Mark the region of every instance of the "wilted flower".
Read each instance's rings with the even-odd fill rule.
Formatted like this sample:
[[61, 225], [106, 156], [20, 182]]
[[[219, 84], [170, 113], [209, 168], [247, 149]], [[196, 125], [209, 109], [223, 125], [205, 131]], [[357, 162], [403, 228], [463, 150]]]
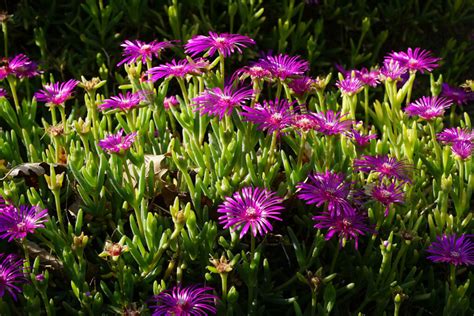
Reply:
[[401, 63], [396, 60], [392, 59], [386, 59], [383, 66], [380, 71], [381, 77], [383, 79], [399, 80], [401, 76], [407, 73], [408, 69], [400, 64]]
[[318, 127], [318, 121], [313, 114], [305, 113], [303, 114], [296, 114], [293, 116], [292, 125], [299, 130], [305, 132], [307, 132], [311, 130], [316, 130]]
[[296, 96], [303, 96], [304, 94], [309, 93], [313, 90], [314, 79], [304, 76], [306, 77], [297, 78], [291, 81], [288, 85]]
[[42, 228], [44, 227], [43, 223], [47, 221], [48, 210], [33, 206], [29, 207], [29, 206], [22, 205], [19, 209], [11, 207], [9, 208], [4, 208], [0, 214], [0, 238], [7, 239], [11, 241], [15, 239], [22, 239], [26, 237], [28, 233], [33, 233], [38, 228]]
[[104, 251], [98, 255], [101, 257], [110, 257], [115, 261], [117, 261], [121, 254], [129, 251], [129, 247], [126, 245], [124, 246], [123, 244], [125, 240], [126, 239], [122, 239], [119, 243], [115, 243], [109, 240], [107, 240], [105, 244]]
[[154, 299], [157, 305], [152, 307], [152, 316], [169, 315], [181, 316], [194, 315], [207, 315], [216, 313], [215, 302], [218, 298], [217, 296], [207, 293], [208, 291], [212, 291], [213, 289], [209, 287], [201, 287], [196, 285], [186, 287], [176, 286], [170, 290], [166, 290], [155, 296]]
[[232, 197], [226, 197], [224, 202], [218, 208], [217, 212], [225, 215], [219, 217], [220, 223], [224, 225], [224, 229], [230, 228], [234, 231], [241, 228], [240, 239], [251, 229], [251, 233], [255, 238], [259, 234], [262, 236], [273, 229], [272, 225], [270, 224], [269, 219], [281, 221], [280, 212], [284, 208], [282, 205], [282, 199], [272, 192], [266, 189], [246, 187], [234, 193]]
[[99, 141], [99, 146], [105, 151], [109, 153], [123, 153], [129, 149], [134, 141], [138, 133], [134, 132], [123, 136], [124, 130], [122, 129], [116, 134], [110, 134], [105, 138]]
[[281, 54], [275, 56], [267, 55], [259, 60], [256, 64], [266, 70], [270, 71], [273, 77], [283, 81], [285, 79], [297, 76], [302, 75], [309, 70], [309, 63], [298, 56], [292, 56]]
[[336, 85], [341, 91], [342, 93], [343, 94], [351, 96], [356, 94], [360, 92], [363, 88], [363, 82], [357, 78], [355, 77], [349, 77], [337, 82]]
[[286, 99], [273, 101], [263, 101], [263, 105], [259, 103], [255, 105], [255, 107], [244, 106], [241, 108], [245, 111], [239, 113], [246, 118], [246, 120], [258, 125], [258, 129], [265, 131], [267, 129], [268, 133], [279, 132], [286, 127], [290, 126], [292, 123], [292, 115], [289, 107], [295, 103], [293, 101], [290, 105]]
[[402, 185], [397, 185], [393, 183], [389, 184], [382, 183], [369, 189], [368, 195], [385, 206], [386, 207], [384, 216], [388, 216], [389, 212], [389, 208], [391, 204], [398, 203], [404, 203], [404, 194], [402, 190]]
[[458, 141], [453, 143], [451, 147], [452, 153], [458, 157], [462, 160], [466, 160], [470, 158], [474, 150], [474, 144], [470, 141]]
[[101, 111], [108, 109], [115, 109], [123, 111], [127, 111], [134, 108], [138, 106], [142, 99], [141, 95], [137, 92], [133, 93], [128, 90], [125, 95], [121, 93], [117, 96], [113, 96], [109, 99], [105, 99], [102, 104], [98, 107]]
[[175, 96], [171, 96], [169, 97], [165, 97], [163, 102], [164, 108], [168, 110], [169, 109], [178, 105], [179, 105], [179, 102]]
[[456, 234], [450, 235], [445, 234], [441, 236], [438, 236], [436, 242], [435, 240], [426, 251], [432, 255], [427, 258], [435, 262], [443, 262], [455, 265], [455, 266], [462, 265], [471, 266], [469, 265], [474, 265], [474, 244], [467, 235], [456, 236]]
[[183, 78], [190, 74], [194, 73], [196, 69], [193, 65], [190, 64], [188, 60], [184, 59], [177, 62], [173, 59], [171, 63], [166, 63], [156, 67], [149, 69], [148, 72], [151, 76], [151, 81], [156, 81], [163, 78], [173, 78], [171, 77]]
[[377, 134], [372, 134], [364, 135], [358, 131], [354, 129], [352, 129], [352, 130], [349, 135], [350, 135], [351, 139], [355, 142], [357, 146], [362, 147], [363, 147], [367, 146], [370, 142], [370, 140], [375, 139], [377, 138]]
[[61, 83], [58, 82], [53, 84], [47, 84], [43, 86], [44, 90], [40, 90], [35, 93], [35, 97], [38, 101], [42, 102], [46, 102], [47, 105], [54, 105], [52, 106], [64, 105], [64, 102], [72, 97], [73, 90], [79, 82], [79, 81], [71, 79], [69, 81]]
[[466, 91], [465, 89], [451, 86], [446, 83], [443, 83], [442, 86], [441, 96], [445, 97], [455, 103], [459, 105], [467, 104], [470, 101], [474, 100], [474, 93], [470, 91]]
[[462, 128], [456, 127], [458, 128], [449, 128], [445, 129], [440, 133], [437, 136], [438, 140], [444, 143], [450, 143], [467, 141], [470, 142], [474, 141], [474, 132], [472, 129], [466, 128]]
[[348, 131], [352, 128], [353, 121], [349, 119], [344, 119], [346, 115], [339, 112], [335, 112], [331, 110], [325, 112], [315, 113], [313, 114], [316, 119], [318, 123], [317, 131], [326, 135], [333, 135], [342, 134]]
[[7, 290], [16, 302], [17, 298], [16, 293], [21, 293], [22, 291], [19, 285], [26, 282], [27, 280], [22, 270], [23, 266], [23, 260], [12, 254], [7, 255], [3, 254], [0, 254], [0, 297], [4, 296]]
[[364, 85], [368, 86], [375, 87], [380, 83], [379, 78], [380, 74], [380, 70], [376, 69], [368, 70], [367, 68], [363, 68], [360, 70], [355, 71], [356, 78], [360, 80]]
[[209, 56], [213, 56], [217, 52], [225, 57], [227, 57], [234, 53], [235, 49], [242, 55], [242, 48], [245, 48], [255, 44], [254, 40], [246, 36], [238, 34], [220, 33], [209, 32], [209, 36], [199, 35], [192, 37], [185, 46], [185, 52], [193, 56], [206, 51]]
[[120, 45], [124, 48], [122, 55], [125, 58], [119, 62], [116, 66], [120, 66], [126, 63], [129, 64], [136, 62], [140, 59], [142, 63], [146, 63], [147, 60], [152, 60], [153, 56], [159, 57], [160, 53], [165, 49], [173, 46], [172, 42], [163, 42], [153, 41], [149, 43], [146, 43], [139, 40], [132, 41], [128, 40], [124, 40], [126, 41]]
[[406, 107], [404, 111], [410, 116], [418, 116], [426, 120], [431, 120], [437, 117], [443, 116], [446, 109], [452, 105], [451, 101], [445, 98], [435, 97], [427, 97], [425, 96], [411, 103]]
[[252, 79], [266, 79], [270, 78], [272, 74], [271, 73], [270, 71], [257, 64], [255, 64], [251, 66], [246, 66], [239, 69], [235, 72], [234, 76], [238, 76], [240, 80], [246, 79], [245, 78], [249, 77]]
[[194, 104], [198, 106], [197, 109], [203, 114], [207, 114], [213, 116], [218, 116], [221, 120], [225, 115], [230, 116], [234, 108], [238, 106], [242, 106], [248, 100], [252, 97], [253, 91], [247, 88], [235, 89], [231, 86], [225, 86], [224, 89], [217, 87], [206, 90], [192, 100]]
[[331, 171], [327, 171], [324, 173], [315, 173], [308, 176], [309, 180], [308, 183], [302, 182], [295, 187], [298, 188], [298, 197], [303, 200], [308, 204], [314, 204], [319, 207], [324, 203], [327, 203], [329, 213], [339, 214], [349, 212], [353, 209], [348, 199], [351, 189], [351, 183], [345, 181], [345, 176], [341, 173], [336, 173]]
[[354, 159], [354, 166], [357, 171], [361, 171], [366, 173], [375, 172], [379, 173], [379, 178], [389, 178], [389, 179], [393, 178], [408, 182], [411, 182], [408, 175], [412, 168], [411, 165], [403, 161], [398, 161], [395, 157], [381, 156], [362, 156], [362, 159]]
[[386, 60], [390, 60], [392, 59], [398, 61], [402, 67], [405, 67], [411, 71], [420, 71], [422, 74], [425, 71], [431, 72], [435, 67], [436, 69], [439, 65], [436, 63], [442, 59], [436, 58], [431, 56], [431, 52], [427, 50], [416, 48], [413, 50], [410, 48], [408, 48], [407, 52], [393, 52], [386, 57]]
[[330, 212], [325, 212], [321, 215], [315, 216], [312, 219], [317, 222], [313, 227], [320, 229], [329, 229], [324, 239], [328, 240], [337, 235], [339, 239], [341, 247], [345, 245], [346, 241], [353, 239], [355, 240], [355, 248], [358, 249], [358, 239], [360, 235], [364, 235], [372, 230], [366, 225], [366, 217], [353, 210], [343, 213], [337, 214]]

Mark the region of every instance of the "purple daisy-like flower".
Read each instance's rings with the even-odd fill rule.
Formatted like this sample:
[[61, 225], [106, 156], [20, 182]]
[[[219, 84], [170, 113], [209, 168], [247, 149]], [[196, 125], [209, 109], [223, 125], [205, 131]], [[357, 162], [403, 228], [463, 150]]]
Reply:
[[448, 83], [443, 83], [442, 86], [441, 96], [446, 98], [459, 105], [463, 105], [466, 104], [471, 101], [474, 100], [474, 93], [469, 91], [464, 90], [463, 88], [453, 87], [447, 84]]
[[467, 128], [461, 128], [457, 127], [455, 128], [448, 128], [443, 130], [442, 132], [437, 135], [438, 140], [444, 143], [449, 143], [460, 142], [464, 141], [473, 142], [474, 140], [474, 130]]
[[276, 99], [275, 101], [263, 101], [263, 105], [259, 103], [254, 106], [256, 107], [242, 106], [243, 111], [239, 114], [245, 117], [246, 121], [248, 121], [258, 125], [258, 129], [265, 131], [266, 129], [270, 133], [276, 132], [280, 133], [282, 129], [291, 125], [293, 117], [290, 108], [294, 103], [293, 101], [290, 105], [286, 99], [280, 100]]
[[302, 75], [309, 70], [309, 63], [298, 56], [291, 56], [283, 54], [280, 54], [275, 56], [267, 55], [259, 60], [256, 64], [267, 70], [271, 73], [273, 77], [283, 81], [288, 78]]
[[176, 286], [170, 290], [166, 290], [153, 297], [157, 305], [152, 307], [152, 316], [169, 315], [180, 316], [197, 315], [195, 316], [202, 315], [203, 316], [216, 313], [215, 302], [219, 297], [216, 296], [207, 292], [214, 290], [209, 287], [203, 287], [196, 285], [186, 287]]
[[0, 297], [4, 296], [6, 292], [10, 293], [10, 294], [15, 301], [17, 300], [17, 293], [23, 292], [19, 285], [28, 282], [23, 271], [23, 259], [19, 258], [12, 254], [7, 255], [3, 254], [0, 254]]
[[314, 82], [314, 79], [304, 76], [306, 77], [297, 78], [291, 81], [288, 85], [296, 96], [302, 96], [312, 91]]
[[176, 96], [172, 96], [168, 97], [165, 97], [163, 103], [164, 108], [167, 110], [171, 108], [171, 107], [175, 107], [179, 105], [179, 101], [177, 100]]
[[6, 90], [4, 88], [0, 88], [0, 98], [6, 97], [8, 95]]
[[409, 116], [418, 116], [426, 120], [431, 120], [437, 117], [443, 116], [446, 109], [452, 105], [451, 101], [445, 98], [439, 97], [427, 97], [425, 96], [409, 104], [404, 110]]
[[66, 100], [72, 98], [73, 91], [76, 86], [79, 82], [79, 81], [72, 79], [66, 82], [60, 83], [59, 82], [52, 84], [47, 84], [43, 86], [43, 90], [40, 90], [34, 94], [35, 98], [39, 101], [51, 105], [63, 105]]
[[136, 107], [137, 107], [142, 100], [142, 96], [138, 92], [134, 93], [128, 91], [125, 95], [120, 92], [118, 96], [114, 96], [109, 99], [105, 99], [102, 104], [98, 108], [102, 111], [108, 109], [117, 109], [123, 111], [127, 111]]
[[38, 64], [30, 60], [27, 56], [23, 54], [19, 54], [12, 58], [8, 62], [8, 72], [13, 74], [19, 78], [30, 78], [39, 75], [40, 73], [37, 68]]
[[354, 239], [355, 243], [355, 248], [358, 249], [358, 239], [360, 235], [364, 235], [367, 233], [373, 231], [366, 225], [366, 217], [352, 209], [352, 210], [338, 215], [330, 212], [325, 212], [312, 218], [316, 223], [313, 227], [320, 229], [329, 229], [324, 239], [329, 240], [336, 235], [339, 237], [340, 245], [342, 248], [348, 240]]
[[16, 208], [4, 208], [0, 214], [0, 238], [10, 241], [17, 239], [22, 239], [26, 237], [28, 233], [33, 233], [38, 228], [42, 228], [44, 227], [43, 223], [47, 221], [48, 210], [43, 210], [38, 207], [34, 206], [31, 207], [23, 205], [18, 209]]
[[467, 235], [456, 236], [456, 234], [448, 235], [437, 236], [437, 240], [432, 243], [426, 251], [431, 254], [428, 258], [434, 262], [443, 262], [455, 265], [455, 266], [462, 265], [471, 266], [469, 265], [474, 265], [474, 244]]
[[253, 80], [256, 79], [269, 79], [272, 75], [272, 73], [267, 69], [266, 69], [258, 64], [253, 64], [255, 65], [247, 66], [243, 67], [239, 69], [234, 73], [233, 78], [237, 77], [241, 80], [243, 80], [249, 77]]
[[337, 82], [336, 85], [341, 91], [341, 93], [347, 95], [351, 96], [356, 94], [360, 92], [363, 88], [363, 84], [364, 85], [362, 81], [355, 77], [349, 77]]
[[395, 157], [390, 157], [386, 156], [364, 156], [360, 159], [354, 159], [354, 166], [357, 171], [361, 171], [365, 173], [375, 172], [379, 173], [380, 179], [385, 178], [389, 179], [393, 178], [408, 182], [410, 183], [411, 181], [408, 175], [412, 169], [411, 165], [403, 161], [398, 161]]
[[123, 153], [129, 149], [132, 145], [138, 133], [134, 132], [130, 133], [132, 134], [123, 135], [124, 131], [122, 128], [117, 134], [110, 134], [105, 138], [99, 141], [99, 146], [105, 151], [109, 153]]
[[370, 140], [375, 139], [377, 138], [377, 134], [372, 134], [364, 135], [358, 131], [353, 129], [352, 130], [349, 135], [350, 135], [351, 139], [354, 141], [357, 146], [362, 147], [366, 147], [370, 142]]
[[326, 135], [333, 135], [342, 134], [348, 132], [352, 127], [353, 121], [349, 119], [344, 119], [346, 115], [339, 112], [335, 112], [331, 110], [325, 112], [313, 113], [314, 116], [318, 122], [317, 131]]
[[141, 60], [142, 63], [146, 63], [147, 60], [152, 60], [153, 56], [158, 58], [160, 54], [164, 49], [169, 48], [173, 46], [172, 42], [167, 41], [163, 42], [153, 41], [149, 43], [146, 43], [139, 40], [132, 41], [128, 40], [124, 40], [126, 41], [120, 45], [124, 48], [122, 55], [125, 58], [116, 65], [120, 66], [124, 64], [130, 64]]
[[0, 213], [7, 212], [8, 212], [12, 209], [14, 209], [14, 206], [10, 204], [7, 204], [7, 202], [0, 194]]
[[217, 52], [225, 57], [227, 57], [237, 51], [242, 55], [242, 48], [246, 48], [255, 44], [255, 41], [249, 37], [239, 34], [219, 33], [209, 32], [209, 36], [199, 35], [192, 37], [185, 46], [185, 52], [193, 56], [206, 51], [209, 56], [213, 56]]
[[375, 87], [380, 83], [379, 78], [380, 74], [380, 70], [376, 69], [369, 70], [366, 68], [361, 68], [363, 69], [355, 71], [356, 78], [360, 80], [364, 85], [368, 86]]
[[224, 225], [224, 229], [231, 228], [232, 231], [241, 229], [239, 237], [242, 238], [250, 229], [253, 236], [256, 238], [257, 234], [263, 235], [274, 229], [268, 219], [281, 221], [280, 212], [284, 208], [282, 205], [282, 199], [278, 197], [275, 193], [269, 190], [258, 188], [246, 187], [234, 193], [232, 197], [226, 197], [224, 202], [218, 208], [217, 212], [225, 215], [219, 217], [220, 223]]
[[195, 66], [191, 65], [188, 60], [184, 59], [177, 62], [173, 59], [171, 63], [166, 63], [162, 65], [155, 67], [151, 68], [148, 72], [151, 76], [151, 81], [156, 81], [163, 78], [173, 78], [171, 77], [183, 78], [190, 74], [193, 74], [196, 70]]
[[316, 130], [318, 127], [319, 122], [315, 117], [314, 115], [306, 113], [302, 114], [294, 114], [292, 122], [292, 126], [299, 130], [303, 132], [307, 132], [311, 130]]
[[391, 204], [398, 203], [404, 203], [404, 194], [402, 190], [402, 185], [397, 185], [393, 183], [389, 184], [382, 183], [378, 185], [371, 188], [368, 195], [385, 206], [386, 207], [384, 215], [388, 216], [389, 212], [389, 208]]
[[404, 67], [405, 67], [411, 71], [420, 71], [422, 74], [425, 71], [430, 72], [439, 66], [437, 62], [441, 60], [441, 58], [436, 58], [432, 56], [430, 51], [418, 48], [413, 49], [408, 48], [407, 52], [393, 52], [386, 57], [386, 59], [392, 59], [398, 61]]
[[308, 204], [314, 204], [319, 207], [323, 204], [327, 203], [329, 213], [338, 214], [350, 212], [353, 209], [348, 199], [349, 195], [351, 192], [351, 183], [345, 181], [345, 175], [341, 173], [336, 173], [331, 171], [327, 171], [324, 173], [313, 173], [308, 176], [309, 180], [308, 182], [300, 182], [296, 187], [298, 190], [298, 197], [303, 200]]
[[232, 86], [226, 86], [223, 90], [219, 87], [206, 90], [198, 96], [192, 99], [193, 104], [198, 106], [196, 110], [199, 110], [201, 114], [207, 114], [211, 116], [218, 116], [221, 120], [225, 115], [230, 116], [234, 108], [238, 106], [241, 106], [252, 97], [253, 93], [252, 89], [244, 88], [235, 90]]
[[399, 61], [392, 59], [386, 59], [383, 66], [380, 71], [380, 77], [383, 79], [400, 80], [400, 79], [403, 75], [407, 73], [408, 70], [409, 69], [401, 65]]
[[474, 144], [470, 141], [457, 141], [452, 144], [451, 149], [453, 154], [462, 160], [466, 160], [470, 158], [473, 152], [474, 148]]

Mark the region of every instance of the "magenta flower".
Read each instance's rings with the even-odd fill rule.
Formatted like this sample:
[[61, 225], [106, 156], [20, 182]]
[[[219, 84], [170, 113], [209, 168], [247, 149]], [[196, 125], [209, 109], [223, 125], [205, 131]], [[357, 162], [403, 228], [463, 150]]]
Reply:
[[358, 239], [360, 235], [364, 235], [372, 230], [367, 226], [365, 217], [352, 209], [352, 210], [338, 215], [330, 212], [325, 212], [321, 215], [315, 216], [312, 219], [317, 222], [313, 227], [320, 229], [329, 229], [324, 239], [329, 240], [336, 235], [338, 236], [341, 248], [343, 247], [348, 239], [349, 240], [354, 239], [355, 243], [355, 248], [358, 249]]
[[267, 55], [259, 60], [256, 64], [264, 69], [269, 70], [273, 77], [283, 81], [283, 80], [297, 76], [303, 75], [307, 71], [309, 70], [309, 63], [298, 56], [292, 56], [281, 54], [275, 56]]
[[280, 133], [285, 128], [291, 125], [293, 117], [290, 108], [294, 103], [289, 104], [287, 100], [278, 100], [272, 101], [264, 101], [262, 106], [259, 102], [255, 107], [244, 106], [241, 108], [245, 111], [239, 113], [248, 121], [258, 125], [258, 129], [271, 133], [276, 132]]
[[473, 152], [474, 148], [474, 144], [470, 141], [458, 141], [453, 143], [451, 149], [453, 154], [462, 160], [466, 160], [470, 158]]
[[144, 65], [147, 60], [152, 60], [153, 56], [159, 58], [160, 53], [165, 49], [173, 46], [172, 42], [163, 42], [153, 41], [149, 43], [146, 43], [139, 40], [132, 41], [128, 40], [124, 40], [126, 41], [120, 45], [124, 48], [122, 55], [125, 58], [119, 62], [116, 66], [120, 66], [126, 63], [127, 64], [136, 63], [139, 59]]
[[14, 209], [14, 206], [10, 204], [7, 204], [7, 203], [4, 198], [0, 195], [0, 213], [7, 212], [9, 212]]
[[172, 96], [168, 97], [165, 97], [163, 103], [165, 109], [167, 110], [171, 108], [171, 107], [175, 107], [179, 105], [179, 101], [177, 100], [176, 96]]
[[137, 133], [133, 132], [124, 136], [123, 137], [124, 130], [122, 129], [116, 134], [110, 134], [105, 138], [99, 141], [99, 146], [105, 151], [109, 153], [117, 153], [122, 154], [130, 148], [135, 140]]
[[386, 178], [390, 179], [393, 178], [408, 182], [411, 182], [408, 175], [413, 167], [409, 164], [403, 161], [399, 161], [395, 158], [386, 156], [362, 156], [362, 159], [354, 159], [354, 166], [357, 171], [361, 171], [365, 173], [375, 172], [379, 173], [379, 179]]
[[311, 130], [317, 130], [319, 125], [318, 124], [319, 121], [315, 118], [315, 116], [311, 114], [306, 113], [304, 114], [296, 114], [293, 116], [292, 123], [293, 127], [303, 132], [307, 132]]
[[456, 234], [450, 235], [445, 234], [437, 237], [437, 240], [432, 243], [426, 251], [431, 254], [428, 258], [434, 262], [443, 262], [455, 265], [455, 266], [462, 265], [471, 266], [469, 265], [474, 265], [474, 243], [470, 240], [468, 236], [463, 234], [459, 238]]
[[19, 54], [14, 57], [9, 59], [8, 64], [6, 69], [7, 75], [11, 73], [12, 74], [19, 78], [30, 78], [39, 75], [40, 73], [37, 68], [37, 63], [30, 60], [27, 56], [23, 54]]
[[455, 103], [459, 105], [467, 104], [469, 102], [473, 100], [474, 100], [474, 93], [469, 91], [467, 91], [461, 88], [453, 87], [449, 86], [447, 83], [443, 83], [442, 86], [441, 96], [445, 97]]
[[160, 79], [165, 78], [173, 78], [171, 77], [183, 78], [190, 74], [193, 74], [196, 70], [195, 66], [191, 65], [188, 60], [184, 59], [177, 62], [173, 59], [171, 63], [168, 63], [149, 69], [147, 73], [151, 75], [151, 80], [154, 82]]
[[353, 121], [349, 119], [344, 119], [346, 115], [339, 112], [335, 112], [331, 110], [325, 112], [315, 113], [313, 114], [316, 119], [318, 123], [317, 131], [326, 135], [333, 135], [342, 134], [348, 132], [352, 127]]
[[71, 79], [66, 82], [60, 83], [59, 82], [52, 84], [47, 84], [42, 87], [45, 89], [37, 91], [34, 96], [37, 100], [41, 102], [45, 102], [47, 105], [51, 105], [55, 106], [64, 105], [64, 102], [72, 97], [73, 91], [76, 86], [79, 82], [79, 81]]
[[364, 85], [362, 81], [355, 77], [349, 77], [337, 82], [336, 85], [341, 91], [341, 93], [347, 95], [351, 96], [356, 94], [360, 92], [363, 88], [363, 84]]
[[213, 289], [209, 287], [202, 287], [195, 285], [186, 287], [176, 286], [170, 290], [166, 290], [153, 297], [157, 305], [152, 307], [152, 316], [171, 315], [178, 316], [199, 315], [203, 316], [216, 313], [215, 302], [218, 298], [217, 296], [207, 293], [208, 291], [212, 291]]
[[409, 104], [404, 110], [409, 116], [418, 116], [426, 120], [431, 120], [437, 117], [443, 116], [446, 109], [452, 105], [451, 101], [445, 98], [435, 97], [425, 97], [425, 96]]
[[258, 188], [246, 187], [237, 192], [235, 192], [232, 197], [226, 197], [224, 202], [218, 208], [217, 212], [225, 215], [219, 217], [220, 223], [224, 225], [224, 229], [231, 228], [231, 231], [241, 229], [239, 237], [242, 238], [251, 228], [251, 234], [255, 237], [259, 234], [263, 236], [273, 228], [269, 221], [271, 219], [281, 221], [280, 212], [284, 208], [282, 205], [282, 199], [269, 190]]
[[191, 39], [188, 42], [185, 46], [185, 52], [193, 56], [206, 51], [208, 56], [213, 56], [217, 52], [225, 57], [231, 56], [236, 50], [242, 55], [242, 48], [246, 48], [255, 44], [254, 40], [246, 36], [238, 34], [220, 33], [209, 32], [209, 36], [199, 35], [195, 36]]
[[142, 96], [138, 92], [134, 93], [128, 91], [125, 95], [120, 92], [118, 96], [114, 96], [109, 99], [105, 99], [102, 104], [98, 108], [102, 111], [108, 109], [115, 109], [123, 111], [127, 111], [131, 109], [136, 108], [142, 100]]
[[384, 183], [378, 185], [371, 188], [369, 194], [370, 197], [384, 205], [386, 207], [384, 215], [388, 216], [389, 212], [389, 208], [391, 204], [398, 203], [404, 203], [404, 194], [402, 190], [403, 185], [396, 185], [392, 183], [388, 185]]
[[19, 285], [28, 282], [23, 271], [23, 260], [12, 254], [7, 255], [3, 254], [0, 254], [0, 297], [4, 297], [5, 292], [9, 292], [12, 297], [16, 302], [17, 298], [16, 294], [23, 292]]
[[241, 80], [243, 80], [249, 77], [253, 80], [256, 79], [269, 79], [272, 75], [272, 73], [268, 70], [257, 64], [255, 64], [251, 66], [246, 66], [239, 69], [234, 73], [233, 78], [237, 77]]
[[401, 63], [396, 60], [392, 59], [386, 59], [383, 66], [380, 71], [381, 77], [383, 79], [399, 80], [405, 73], [407, 73], [408, 69], [400, 64]]
[[43, 223], [47, 221], [48, 210], [42, 210], [37, 206], [30, 207], [23, 205], [19, 209], [15, 208], [4, 209], [0, 214], [0, 238], [7, 239], [11, 241], [15, 239], [22, 239], [26, 237], [28, 233], [33, 233], [38, 228], [42, 228], [44, 227]]
[[437, 62], [441, 60], [440, 58], [436, 58], [431, 56], [431, 52], [427, 50], [416, 48], [413, 50], [410, 48], [408, 48], [407, 52], [393, 52], [384, 59], [388, 60], [392, 59], [398, 61], [401, 65], [401, 66], [405, 67], [411, 71], [420, 71], [422, 74], [424, 71], [431, 72], [435, 68], [439, 66]]
[[377, 138], [377, 134], [372, 134], [364, 135], [359, 132], [359, 131], [352, 129], [352, 130], [349, 135], [350, 135], [351, 139], [354, 141], [357, 146], [361, 147], [365, 147], [370, 144], [370, 140], [375, 139]]
[[8, 95], [6, 90], [4, 88], [0, 88], [0, 98], [7, 97], [7, 95]]
[[473, 142], [474, 140], [474, 130], [466, 128], [462, 128], [456, 127], [458, 128], [447, 128], [437, 135], [438, 140], [444, 143], [450, 143], [467, 141], [468, 142]]
[[234, 108], [238, 106], [242, 106], [245, 102], [251, 98], [253, 93], [252, 89], [244, 88], [236, 90], [231, 86], [226, 86], [223, 90], [218, 87], [206, 90], [192, 100], [194, 104], [198, 106], [196, 110], [199, 110], [201, 114], [207, 114], [211, 116], [217, 116], [221, 119], [223, 119], [225, 115], [230, 116]]
[[336, 173], [331, 171], [327, 171], [324, 173], [313, 173], [308, 176], [309, 180], [308, 183], [302, 182], [295, 187], [298, 189], [298, 197], [303, 200], [309, 205], [313, 204], [318, 207], [327, 202], [329, 212], [336, 215], [349, 212], [353, 209], [348, 199], [351, 192], [351, 183], [345, 181], [345, 176], [341, 173]]
[[364, 85], [368, 86], [375, 87], [380, 83], [379, 78], [380, 74], [380, 70], [376, 69], [369, 70], [366, 68], [361, 68], [363, 69], [355, 71], [356, 78], [360, 80]]
[[312, 91], [314, 82], [314, 79], [304, 76], [306, 77], [297, 78], [291, 81], [288, 85], [296, 96], [302, 96]]

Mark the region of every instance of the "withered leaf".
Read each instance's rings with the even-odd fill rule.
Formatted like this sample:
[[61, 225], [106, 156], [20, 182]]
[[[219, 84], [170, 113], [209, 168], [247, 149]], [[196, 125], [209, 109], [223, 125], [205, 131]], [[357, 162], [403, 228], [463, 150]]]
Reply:
[[0, 180], [4, 180], [8, 177], [15, 178], [25, 178], [34, 176], [37, 177], [50, 174], [50, 166], [53, 166], [57, 174], [67, 171], [67, 164], [62, 164], [52, 163], [52, 164], [45, 162], [40, 162], [38, 163], [26, 163], [20, 164], [10, 169], [8, 173], [2, 178]]

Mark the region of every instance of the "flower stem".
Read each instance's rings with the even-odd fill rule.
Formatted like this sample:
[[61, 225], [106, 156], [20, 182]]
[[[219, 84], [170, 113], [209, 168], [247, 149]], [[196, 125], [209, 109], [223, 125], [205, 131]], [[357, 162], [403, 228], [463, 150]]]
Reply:
[[316, 290], [312, 290], [311, 308], [311, 316], [315, 316], [316, 315], [317, 299], [317, 292]]
[[456, 287], [456, 273], [455, 269], [456, 269], [455, 265], [451, 264], [450, 265], [450, 273], [449, 278], [451, 290], [453, 292]]
[[221, 80], [221, 84], [222, 88], [224, 87], [225, 83], [225, 60], [224, 55], [219, 52], [219, 62], [220, 68]]
[[16, 79], [8, 75], [7, 80], [9, 84], [14, 101], [14, 103], [18, 113], [19, 115], [20, 109], [20, 105], [17, 94], [16, 85]]
[[5, 21], [3, 22], [2, 23], [2, 29], [4, 40], [4, 49], [5, 57], [8, 57], [8, 29], [7, 22]]
[[[256, 282], [255, 281], [256, 276], [257, 275], [253, 274], [251, 276], [251, 280], [249, 281], [248, 296], [248, 312], [249, 316], [254, 314], [253, 308], [254, 304], [254, 295], [256, 286]], [[255, 249], [255, 238], [252, 233], [251, 235], [250, 259], [250, 265], [251, 267], [254, 261]]]
[[368, 86], [365, 86], [364, 89], [364, 102], [365, 120], [365, 124], [367, 128], [368, 126], [369, 114], [368, 114], [369, 96], [369, 90]]
[[63, 220], [61, 207], [60, 202], [60, 194], [59, 189], [53, 189], [52, 192], [54, 197], [56, 210], [60, 228], [64, 235], [66, 235], [66, 233]]
[[189, 100], [187, 90], [185, 86], [185, 84], [182, 78], [177, 78], [180, 88], [182, 92], [185, 103], [188, 108], [189, 105]]

